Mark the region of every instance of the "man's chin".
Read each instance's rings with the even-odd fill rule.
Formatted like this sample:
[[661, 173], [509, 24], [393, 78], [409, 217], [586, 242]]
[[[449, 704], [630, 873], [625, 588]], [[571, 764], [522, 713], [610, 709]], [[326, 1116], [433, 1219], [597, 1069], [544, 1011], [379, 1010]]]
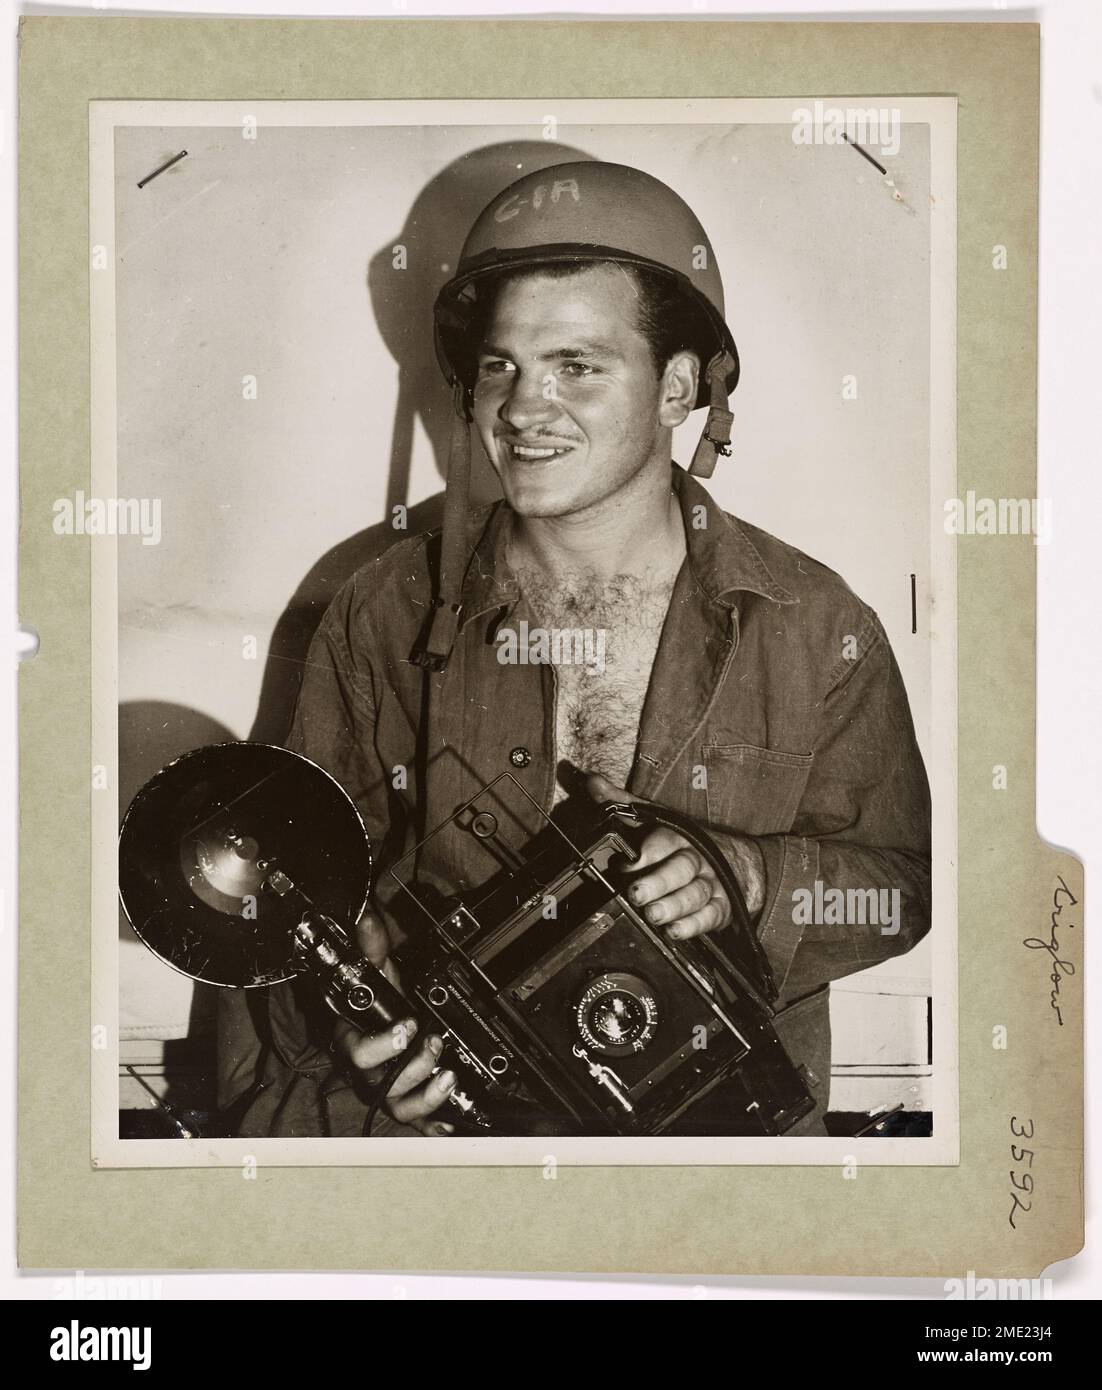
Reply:
[[549, 485], [549, 480], [510, 477], [502, 480], [502, 489], [506, 500], [512, 511], [519, 516], [529, 518], [549, 518], [563, 516], [585, 508], [586, 502], [575, 487]]
[[523, 489], [505, 490], [505, 498], [510, 508], [517, 516], [530, 519], [549, 519], [567, 516], [585, 510], [588, 503], [572, 495], [537, 495], [536, 490]]

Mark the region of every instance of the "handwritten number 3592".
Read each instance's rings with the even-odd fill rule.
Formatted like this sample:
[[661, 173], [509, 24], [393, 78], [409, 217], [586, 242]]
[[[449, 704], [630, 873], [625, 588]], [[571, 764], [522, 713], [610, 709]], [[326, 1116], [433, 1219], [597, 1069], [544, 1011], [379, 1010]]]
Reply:
[[[1019, 1181], [1015, 1171], [1011, 1170], [1009, 1176], [1014, 1190], [1011, 1194], [1013, 1203], [1008, 1220], [1012, 1228], [1016, 1230], [1016, 1215], [1019, 1210], [1027, 1212], [1031, 1210], [1031, 1202], [1023, 1201], [1018, 1193], [1032, 1194], [1034, 1187], [1034, 1180], [1030, 1171], [1023, 1172]], [[1016, 1138], [1032, 1139], [1034, 1132], [1034, 1125], [1032, 1119], [1019, 1122], [1016, 1117], [1012, 1117], [1010, 1123], [1011, 1134]], [[1010, 1147], [1013, 1161], [1031, 1169], [1035, 1153], [1031, 1150], [1012, 1143]]]

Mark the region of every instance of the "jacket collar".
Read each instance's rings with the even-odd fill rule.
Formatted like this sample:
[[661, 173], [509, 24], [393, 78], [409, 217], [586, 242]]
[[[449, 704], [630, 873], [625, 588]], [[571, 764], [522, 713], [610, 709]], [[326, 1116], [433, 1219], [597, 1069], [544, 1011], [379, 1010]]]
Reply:
[[[701, 590], [714, 602], [733, 609], [735, 601], [729, 596], [740, 591], [753, 592], [782, 605], [797, 602], [793, 595], [774, 579], [759, 552], [736, 518], [725, 513], [696, 479], [675, 463], [671, 480], [680, 505], [685, 528], [688, 563]], [[507, 567], [505, 552], [508, 531], [509, 509], [502, 500], [471, 514], [469, 539], [473, 547], [463, 586], [464, 624], [492, 609], [512, 606], [520, 597], [518, 582]]]
[[709, 598], [729, 608], [735, 605], [727, 596], [738, 591], [752, 592], [778, 603], [787, 604], [796, 602], [795, 597], [774, 579], [759, 552], [737, 519], [724, 512], [695, 477], [673, 464], [673, 487], [678, 496], [685, 527], [689, 565], [700, 587]]

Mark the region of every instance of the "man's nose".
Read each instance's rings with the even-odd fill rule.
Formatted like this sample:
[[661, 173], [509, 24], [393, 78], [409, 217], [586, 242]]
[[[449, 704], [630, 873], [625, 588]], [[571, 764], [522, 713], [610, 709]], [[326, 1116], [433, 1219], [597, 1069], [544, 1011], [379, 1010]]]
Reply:
[[537, 424], [547, 423], [556, 418], [559, 412], [554, 395], [554, 376], [538, 372], [518, 372], [514, 377], [500, 411], [501, 418], [518, 432]]

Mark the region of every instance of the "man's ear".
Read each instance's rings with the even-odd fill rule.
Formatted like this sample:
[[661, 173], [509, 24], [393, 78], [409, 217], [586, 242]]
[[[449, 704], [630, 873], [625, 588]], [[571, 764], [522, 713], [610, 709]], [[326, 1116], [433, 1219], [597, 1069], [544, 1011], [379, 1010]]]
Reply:
[[700, 358], [694, 353], [685, 349], [671, 357], [665, 369], [662, 380], [659, 413], [659, 422], [663, 427], [673, 428], [683, 423], [695, 406], [700, 370]]

